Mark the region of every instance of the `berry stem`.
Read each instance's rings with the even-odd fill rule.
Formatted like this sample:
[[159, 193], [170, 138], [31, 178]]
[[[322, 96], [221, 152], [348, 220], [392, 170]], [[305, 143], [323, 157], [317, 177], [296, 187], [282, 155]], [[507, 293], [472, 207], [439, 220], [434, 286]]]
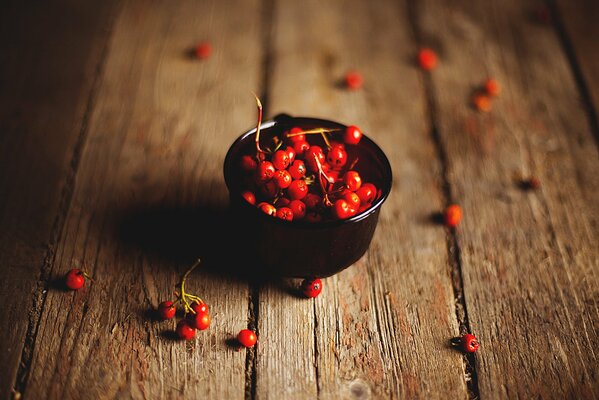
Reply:
[[331, 183], [331, 178], [323, 171], [322, 166], [317, 156], [315, 154], [314, 157], [317, 164], [319, 171], [319, 175], [318, 179], [324, 194], [323, 199], [325, 206], [330, 207], [333, 205], [329, 199], [328, 197], [328, 193], [323, 183], [322, 178], [323, 176], [327, 181], [327, 182]]
[[251, 93], [254, 95], [257, 104], [258, 112], [258, 116], [256, 132], [255, 139], [257, 154], [257, 158], [260, 159], [260, 154], [263, 154], [264, 152], [260, 147], [259, 140], [261, 123], [263, 115], [263, 107], [261, 102], [255, 93]]
[[180, 286], [181, 291], [180, 295], [179, 300], [183, 302], [185, 311], [185, 314], [192, 312], [191, 313], [195, 314], [195, 312], [189, 303], [188, 298], [192, 300], [198, 301], [201, 303], [205, 303], [199, 297], [185, 292], [185, 286], [186, 280], [190, 273], [202, 262], [199, 258], [186, 272], [183, 276]]
[[319, 134], [323, 134], [335, 132], [340, 131], [340, 129], [334, 128], [336, 129], [315, 128], [314, 129], [303, 131], [296, 133], [289, 133], [285, 136], [288, 137], [293, 137], [301, 135]]

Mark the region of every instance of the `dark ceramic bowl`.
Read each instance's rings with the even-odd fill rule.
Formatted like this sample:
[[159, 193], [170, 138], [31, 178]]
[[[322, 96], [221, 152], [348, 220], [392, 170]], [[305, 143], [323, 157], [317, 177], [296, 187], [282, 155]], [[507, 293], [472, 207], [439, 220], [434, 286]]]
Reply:
[[[255, 128], [241, 135], [231, 146], [224, 161], [224, 175], [226, 184], [229, 190], [232, 211], [236, 222], [236, 232], [231, 232], [244, 245], [242, 251], [248, 252], [248, 257], [262, 273], [287, 277], [328, 277], [345, 269], [360, 259], [369, 247], [377, 225], [380, 209], [390, 192], [392, 183], [392, 174], [389, 162], [382, 150], [364, 134], [358, 146], [348, 146], [348, 161], [358, 157], [358, 170], [364, 182], [372, 182], [379, 190], [379, 196], [370, 208], [346, 220], [333, 220], [314, 223], [302, 221], [287, 221], [268, 216], [244, 200], [241, 195], [241, 180], [239, 162], [242, 155], [255, 153]], [[272, 120], [263, 122], [261, 129], [261, 140], [265, 143], [274, 136], [295, 126], [307, 129], [318, 127], [346, 129], [346, 126], [332, 121], [320, 119], [279, 115]]]

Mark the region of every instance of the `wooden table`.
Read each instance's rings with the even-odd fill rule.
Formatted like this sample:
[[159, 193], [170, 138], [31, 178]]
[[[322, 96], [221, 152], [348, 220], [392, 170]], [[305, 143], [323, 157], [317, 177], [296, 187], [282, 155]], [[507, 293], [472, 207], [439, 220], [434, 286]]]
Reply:
[[[597, 2], [568, 1], [363, 0], [100, 1], [57, 0], [44, 2], [6, 1], [0, 13], [0, 262], [1, 398], [270, 398], [274, 399], [403, 398], [597, 398], [599, 394], [599, 162], [597, 142], [599, 138], [599, 8]], [[295, 296], [291, 280], [264, 282], [217, 272], [229, 258], [215, 256], [213, 233], [223, 234], [219, 221], [226, 217], [228, 197], [221, 170], [227, 148], [236, 137], [255, 123], [256, 112], [251, 90], [262, 97], [267, 117], [281, 112], [326, 118], [360, 126], [388, 153], [395, 180], [369, 252], [352, 267], [324, 281], [324, 292], [313, 301]], [[171, 296], [176, 283], [194, 258], [209, 255], [206, 267], [192, 274], [187, 286], [209, 302], [214, 323], [191, 343], [173, 340], [174, 321], [156, 322], [149, 311]], [[489, 75], [499, 80], [503, 89], [487, 114], [476, 111], [470, 104], [471, 95]], [[459, 203], [465, 212], [461, 225], [453, 232], [430, 220], [449, 203]], [[86, 269], [93, 277], [81, 291], [71, 292], [60, 289], [63, 275], [73, 267]], [[451, 347], [448, 340], [470, 330], [482, 344], [475, 356], [465, 356]], [[247, 325], [258, 330], [259, 344], [252, 350], [237, 351], [230, 340]], [[439, 55], [438, 69], [423, 73], [413, 62], [419, 47], [432, 47]], [[351, 68], [361, 72], [365, 82], [361, 90], [350, 91], [338, 83]], [[213, 44], [212, 57], [201, 61], [189, 57], [189, 49], [202, 39]], [[522, 190], [517, 177], [539, 177], [539, 190]]]

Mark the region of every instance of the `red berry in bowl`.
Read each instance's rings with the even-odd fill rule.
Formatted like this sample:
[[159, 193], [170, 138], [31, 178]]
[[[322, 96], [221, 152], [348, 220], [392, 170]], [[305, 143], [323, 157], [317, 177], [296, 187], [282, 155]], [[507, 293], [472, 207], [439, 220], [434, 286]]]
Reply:
[[292, 178], [296, 180], [304, 177], [306, 173], [306, 167], [303, 161], [301, 160], [296, 160], [289, 166], [288, 170]]
[[341, 220], [346, 219], [350, 217], [354, 214], [356, 210], [351, 208], [348, 202], [344, 199], [339, 199], [334, 202], [332, 211], [334, 218]]
[[321, 279], [317, 278], [315, 279], [304, 279], [301, 285], [301, 289], [304, 295], [309, 298], [315, 298], [321, 293], [322, 289], [322, 283]]
[[276, 214], [276, 208], [272, 205], [268, 203], [264, 202], [263, 202], [259, 204], [258, 207], [261, 211], [270, 216], [275, 216]]
[[307, 209], [312, 210], [316, 209], [321, 202], [322, 202], [322, 198], [321, 197], [317, 195], [312, 193], [308, 193], [303, 200], [304, 204], [305, 204]]
[[72, 290], [77, 290], [83, 287], [85, 283], [85, 276], [83, 271], [79, 269], [71, 269], [67, 274], [65, 278], [65, 283], [68, 288]]
[[284, 170], [285, 169], [289, 166], [290, 160], [289, 155], [286, 151], [282, 150], [277, 150], [274, 154], [272, 158], [272, 163], [276, 169], [280, 170]]
[[304, 156], [306, 151], [310, 148], [310, 144], [307, 141], [303, 140], [299, 140], [294, 142], [293, 143], [293, 147], [296, 153], [296, 156]]
[[462, 211], [459, 205], [454, 204], [447, 207], [444, 214], [444, 218], [445, 224], [449, 227], [456, 227], [460, 223], [462, 216]]
[[289, 158], [289, 165], [290, 165], [295, 161], [296, 153], [296, 152], [292, 146], [287, 146], [285, 150]]
[[292, 181], [292, 177], [290, 173], [286, 170], [277, 170], [273, 178], [273, 180], [276, 185], [279, 189], [286, 189], [290, 185]]
[[348, 205], [352, 208], [356, 210], [359, 208], [361, 202], [359, 196], [355, 193], [348, 190], [346, 190], [343, 194], [343, 199], [347, 201]]
[[253, 347], [256, 343], [257, 342], [257, 338], [256, 334], [252, 331], [248, 329], [243, 329], [245, 330], [242, 330], [238, 333], [237, 338], [238, 342], [244, 347], [249, 348]]
[[191, 314], [191, 321], [190, 325], [194, 327], [199, 330], [205, 330], [209, 328], [211, 321], [211, 320], [210, 316], [208, 312], [204, 312], [200, 311], [195, 314]]
[[320, 146], [314, 145], [309, 148], [305, 153], [305, 161], [306, 165], [310, 171], [315, 172], [319, 171], [318, 164], [316, 160], [317, 158], [321, 165], [325, 164], [326, 159], [323, 151]]
[[345, 83], [347, 88], [354, 90], [361, 88], [363, 83], [363, 78], [361, 74], [359, 72], [355, 71], [351, 71], [346, 74], [345, 79]]
[[289, 207], [291, 210], [293, 214], [293, 219], [299, 220], [304, 218], [306, 214], [306, 205], [300, 200], [294, 200], [290, 202]]
[[256, 201], [255, 194], [250, 191], [243, 191], [242, 194], [242, 196], [249, 204], [254, 205], [255, 205]]
[[260, 191], [262, 195], [268, 198], [274, 198], [277, 194], [279, 190], [279, 189], [274, 179], [264, 183], [260, 186]]
[[288, 198], [284, 197], [279, 197], [276, 203], [276, 207], [289, 207], [291, 201]]
[[473, 334], [465, 334], [460, 338], [460, 342], [462, 350], [467, 353], [472, 353], [476, 352], [479, 346], [479, 344], [476, 338]]
[[176, 307], [174, 305], [172, 301], [165, 301], [161, 303], [160, 303], [158, 307], [158, 312], [161, 318], [165, 320], [170, 319], [172, 319], [175, 315], [176, 311]]
[[290, 208], [286, 207], [279, 207], [276, 212], [276, 216], [281, 219], [289, 221], [292, 221], [294, 216], [292, 211]]
[[333, 169], [338, 169], [342, 167], [346, 164], [347, 160], [347, 154], [342, 144], [337, 144], [339, 145], [332, 146], [330, 150], [329, 150], [327, 154], [326, 161], [330, 164]]
[[305, 217], [305, 220], [312, 223], [316, 223], [322, 221], [323, 217], [322, 216], [319, 212], [313, 210], [309, 212], [308, 212]]
[[177, 323], [176, 330], [178, 336], [182, 339], [188, 340], [192, 340], [195, 336], [195, 330], [190, 324], [187, 320], [183, 319]]
[[287, 194], [291, 200], [300, 200], [304, 198], [308, 192], [308, 187], [305, 181], [300, 179], [301, 180], [294, 180], [287, 189]]
[[362, 133], [360, 129], [356, 126], [351, 125], [347, 127], [344, 132], [343, 139], [344, 143], [349, 144], [355, 145], [359, 143], [361, 139], [362, 135]]
[[245, 155], [241, 157], [241, 168], [245, 171], [250, 172], [254, 171], [257, 167], [258, 164], [254, 158], [248, 155]]
[[351, 191], [356, 191], [361, 187], [362, 181], [360, 176], [358, 172], [354, 171], [348, 171], [344, 176], [344, 182], [347, 188]]
[[377, 194], [377, 190], [375, 186], [373, 184], [369, 183], [364, 183], [356, 192], [356, 193], [360, 199], [361, 204], [368, 204], [372, 203], [375, 199]]
[[275, 167], [272, 162], [266, 161], [261, 161], [257, 168], [257, 180], [260, 182], [266, 182], [270, 180], [274, 175], [276, 171]]
[[286, 135], [287, 139], [292, 143], [294, 143], [298, 141], [306, 141], [306, 137], [303, 133], [302, 135], [303, 130], [301, 128], [297, 127], [293, 127]]

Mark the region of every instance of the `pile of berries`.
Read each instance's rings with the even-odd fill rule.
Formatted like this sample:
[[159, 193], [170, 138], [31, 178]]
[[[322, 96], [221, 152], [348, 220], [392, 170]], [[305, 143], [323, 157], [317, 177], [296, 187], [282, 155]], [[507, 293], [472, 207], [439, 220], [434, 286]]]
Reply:
[[362, 137], [362, 131], [357, 126], [349, 126], [344, 129], [331, 129], [319, 128], [303, 129], [295, 126], [272, 137], [270, 147], [262, 148], [260, 141], [260, 125], [262, 117], [262, 107], [260, 101], [256, 98], [258, 106], [258, 122], [255, 136], [256, 154], [244, 154], [238, 162], [243, 174], [241, 194], [248, 203], [254, 205], [267, 215], [289, 221], [300, 220], [311, 222], [347, 219], [367, 210], [381, 194], [373, 183], [363, 182], [360, 172], [355, 168], [359, 159], [348, 160], [348, 146], [358, 146]]

